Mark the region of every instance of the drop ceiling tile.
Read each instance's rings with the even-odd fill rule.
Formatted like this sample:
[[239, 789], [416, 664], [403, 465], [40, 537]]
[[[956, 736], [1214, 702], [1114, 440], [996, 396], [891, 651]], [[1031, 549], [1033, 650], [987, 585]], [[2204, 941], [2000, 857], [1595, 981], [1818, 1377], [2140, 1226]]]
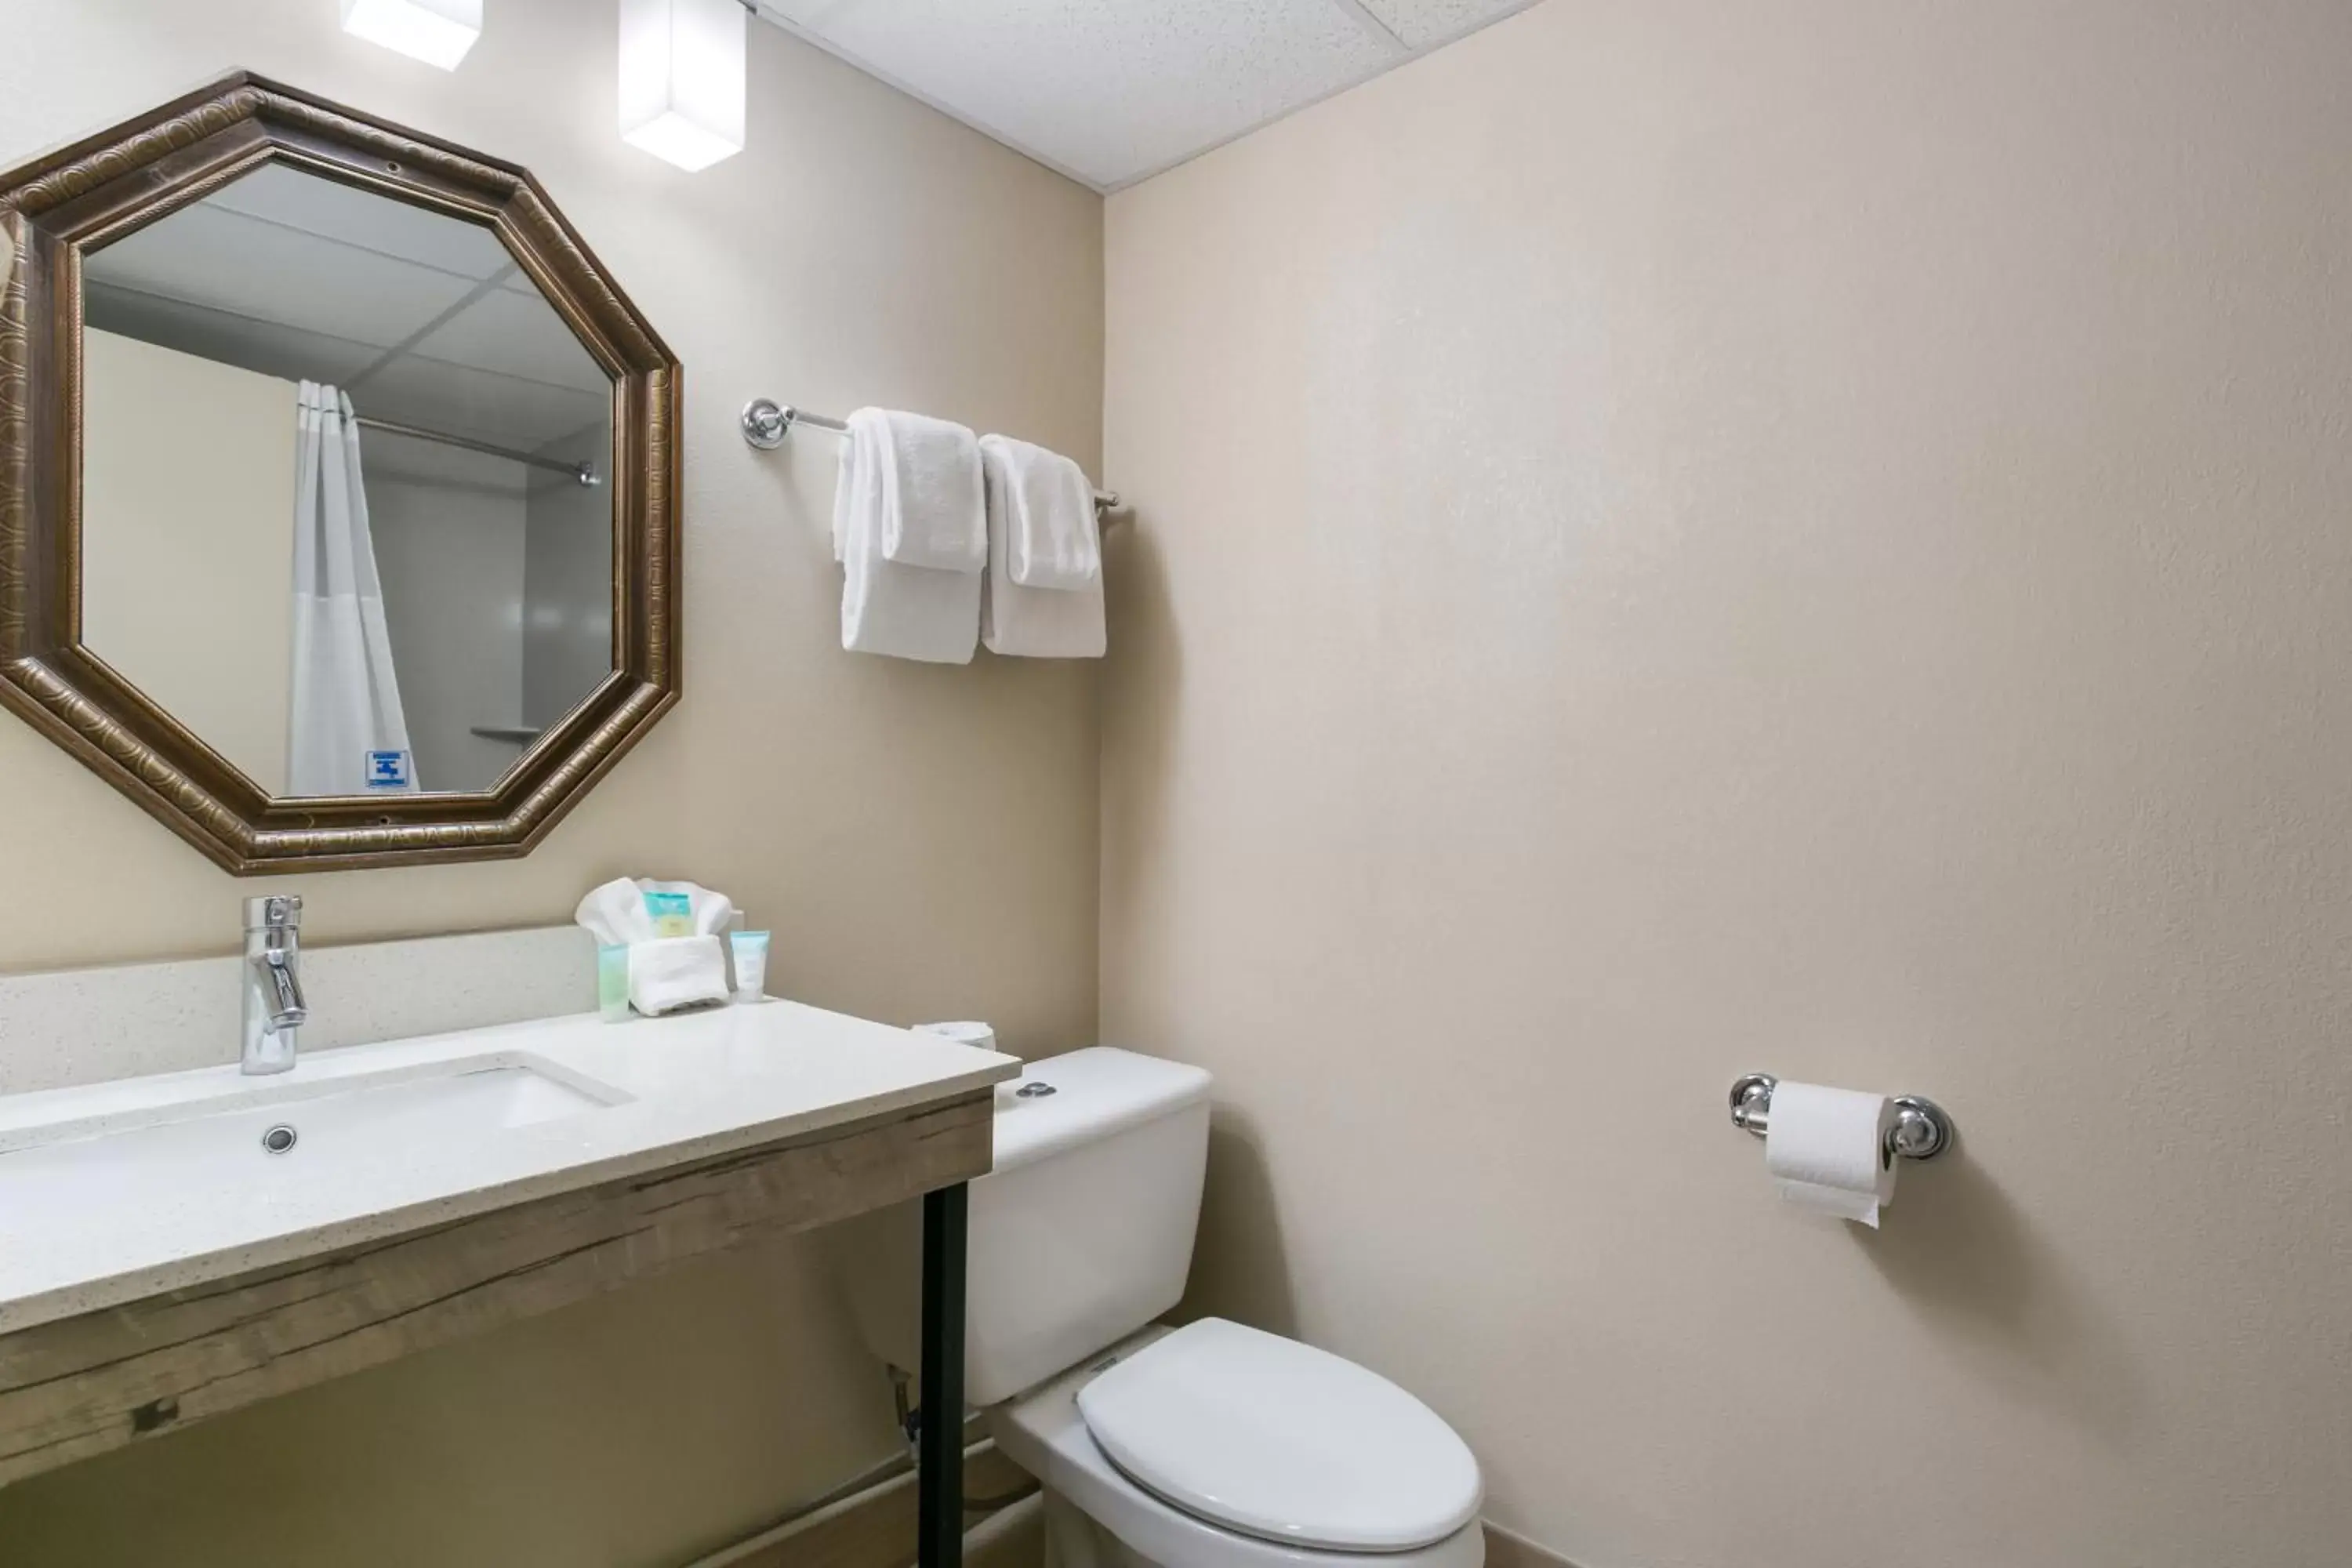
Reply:
[[289, 381], [314, 380], [340, 386], [382, 357], [383, 348], [232, 315], [152, 295], [121, 291], [93, 282], [86, 291], [86, 318], [89, 327]]
[[352, 391], [354, 405], [362, 415], [533, 451], [611, 417], [610, 391], [599, 395], [415, 356], [403, 356]]
[[419, 342], [412, 352], [431, 358], [604, 396], [609, 395], [610, 379], [553, 309], [535, 292], [524, 296], [501, 288], [488, 292]]
[[396, 344], [465, 297], [474, 285], [466, 279], [257, 219], [205, 202], [182, 210], [90, 255], [84, 274], [93, 281], [174, 300], [262, 321], [383, 346]]
[[1410, 47], [1417, 50], [1444, 42], [1531, 4], [1533, 0], [1360, 0], [1361, 4]]
[[801, 25], [859, 65], [926, 98], [999, 138], [1102, 188], [1131, 182], [1379, 71], [1401, 55], [1334, 0], [770, 0], [771, 9]]
[[272, 163], [241, 177], [207, 198], [206, 205], [476, 279], [489, 278], [512, 260], [503, 245], [488, 227], [344, 185]]

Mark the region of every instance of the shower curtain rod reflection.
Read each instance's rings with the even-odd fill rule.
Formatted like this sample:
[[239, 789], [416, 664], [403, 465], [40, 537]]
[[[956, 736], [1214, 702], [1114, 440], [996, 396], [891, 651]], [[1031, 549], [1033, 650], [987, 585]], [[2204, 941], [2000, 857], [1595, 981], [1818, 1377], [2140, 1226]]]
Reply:
[[[779, 447], [795, 426], [807, 426], [837, 435], [846, 435], [848, 423], [762, 397], [747, 405], [740, 416], [740, 426], [745, 440], [758, 449], [772, 450]], [[1097, 489], [1094, 494], [1097, 513], [1117, 511], [1122, 504], [1117, 493]]]
[[593, 466], [582, 465], [478, 441], [471, 438], [362, 416], [354, 416], [354, 423], [362, 428], [467, 449], [570, 476], [583, 487], [597, 487], [603, 481]]

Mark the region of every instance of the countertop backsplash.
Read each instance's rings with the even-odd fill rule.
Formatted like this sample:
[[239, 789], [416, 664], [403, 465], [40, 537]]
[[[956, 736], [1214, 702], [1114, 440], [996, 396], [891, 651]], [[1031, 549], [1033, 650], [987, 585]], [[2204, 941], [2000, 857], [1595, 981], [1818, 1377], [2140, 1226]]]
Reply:
[[[594, 944], [580, 927], [564, 925], [305, 949], [303, 963], [311, 1015], [300, 1036], [307, 1051], [590, 1011], [595, 1004]], [[0, 1093], [16, 1093], [231, 1063], [238, 1059], [241, 958], [222, 957], [0, 976]]]

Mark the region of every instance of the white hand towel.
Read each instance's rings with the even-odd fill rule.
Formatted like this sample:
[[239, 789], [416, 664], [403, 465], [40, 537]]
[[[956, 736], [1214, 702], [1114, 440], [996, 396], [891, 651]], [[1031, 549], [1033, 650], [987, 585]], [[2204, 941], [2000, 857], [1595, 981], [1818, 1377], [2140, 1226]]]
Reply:
[[992, 510], [992, 528], [1002, 526], [1006, 535], [1005, 559], [1011, 582], [1033, 589], [1084, 590], [1098, 581], [1101, 566], [1099, 526], [1093, 483], [1075, 460], [1033, 444], [993, 434], [981, 438], [979, 446], [991, 484], [1002, 488], [1001, 524]]
[[687, 1008], [725, 1003], [730, 995], [723, 945], [715, 934], [651, 940], [635, 943], [629, 948], [629, 994], [632, 1006], [642, 1015], [653, 1016]]
[[847, 418], [852, 438], [871, 441], [877, 456], [884, 558], [898, 564], [976, 574], [985, 563], [986, 546], [981, 457], [975, 434], [960, 424], [901, 411], [860, 408]]
[[982, 610], [982, 636], [988, 648], [1000, 656], [1044, 658], [1101, 658], [1107, 647], [1103, 584], [1098, 572], [1093, 583], [1077, 590], [1026, 587], [1013, 579], [1010, 562], [1010, 503], [1006, 473], [992, 457], [986, 459], [990, 560]]
[[973, 655], [980, 616], [982, 575], [976, 572], [942, 571], [893, 562], [885, 555], [885, 455], [877, 423], [863, 410], [850, 419], [851, 430], [843, 448], [834, 518], [835, 550], [845, 571], [842, 605], [842, 643], [847, 650], [939, 663], [967, 664]]

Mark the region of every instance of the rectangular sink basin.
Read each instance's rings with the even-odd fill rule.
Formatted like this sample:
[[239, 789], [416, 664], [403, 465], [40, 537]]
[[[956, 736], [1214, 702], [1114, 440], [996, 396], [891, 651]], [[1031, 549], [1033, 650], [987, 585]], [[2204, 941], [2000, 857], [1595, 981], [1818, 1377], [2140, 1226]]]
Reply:
[[595, 1112], [630, 1099], [624, 1092], [520, 1053], [436, 1062], [425, 1070], [285, 1084], [181, 1106], [161, 1107], [134, 1116], [23, 1129], [0, 1139], [0, 1211], [23, 1204], [92, 1210], [153, 1200], [184, 1204], [200, 1188], [241, 1202], [267, 1204], [277, 1187], [387, 1161], [411, 1159], [496, 1138], [507, 1131]]

